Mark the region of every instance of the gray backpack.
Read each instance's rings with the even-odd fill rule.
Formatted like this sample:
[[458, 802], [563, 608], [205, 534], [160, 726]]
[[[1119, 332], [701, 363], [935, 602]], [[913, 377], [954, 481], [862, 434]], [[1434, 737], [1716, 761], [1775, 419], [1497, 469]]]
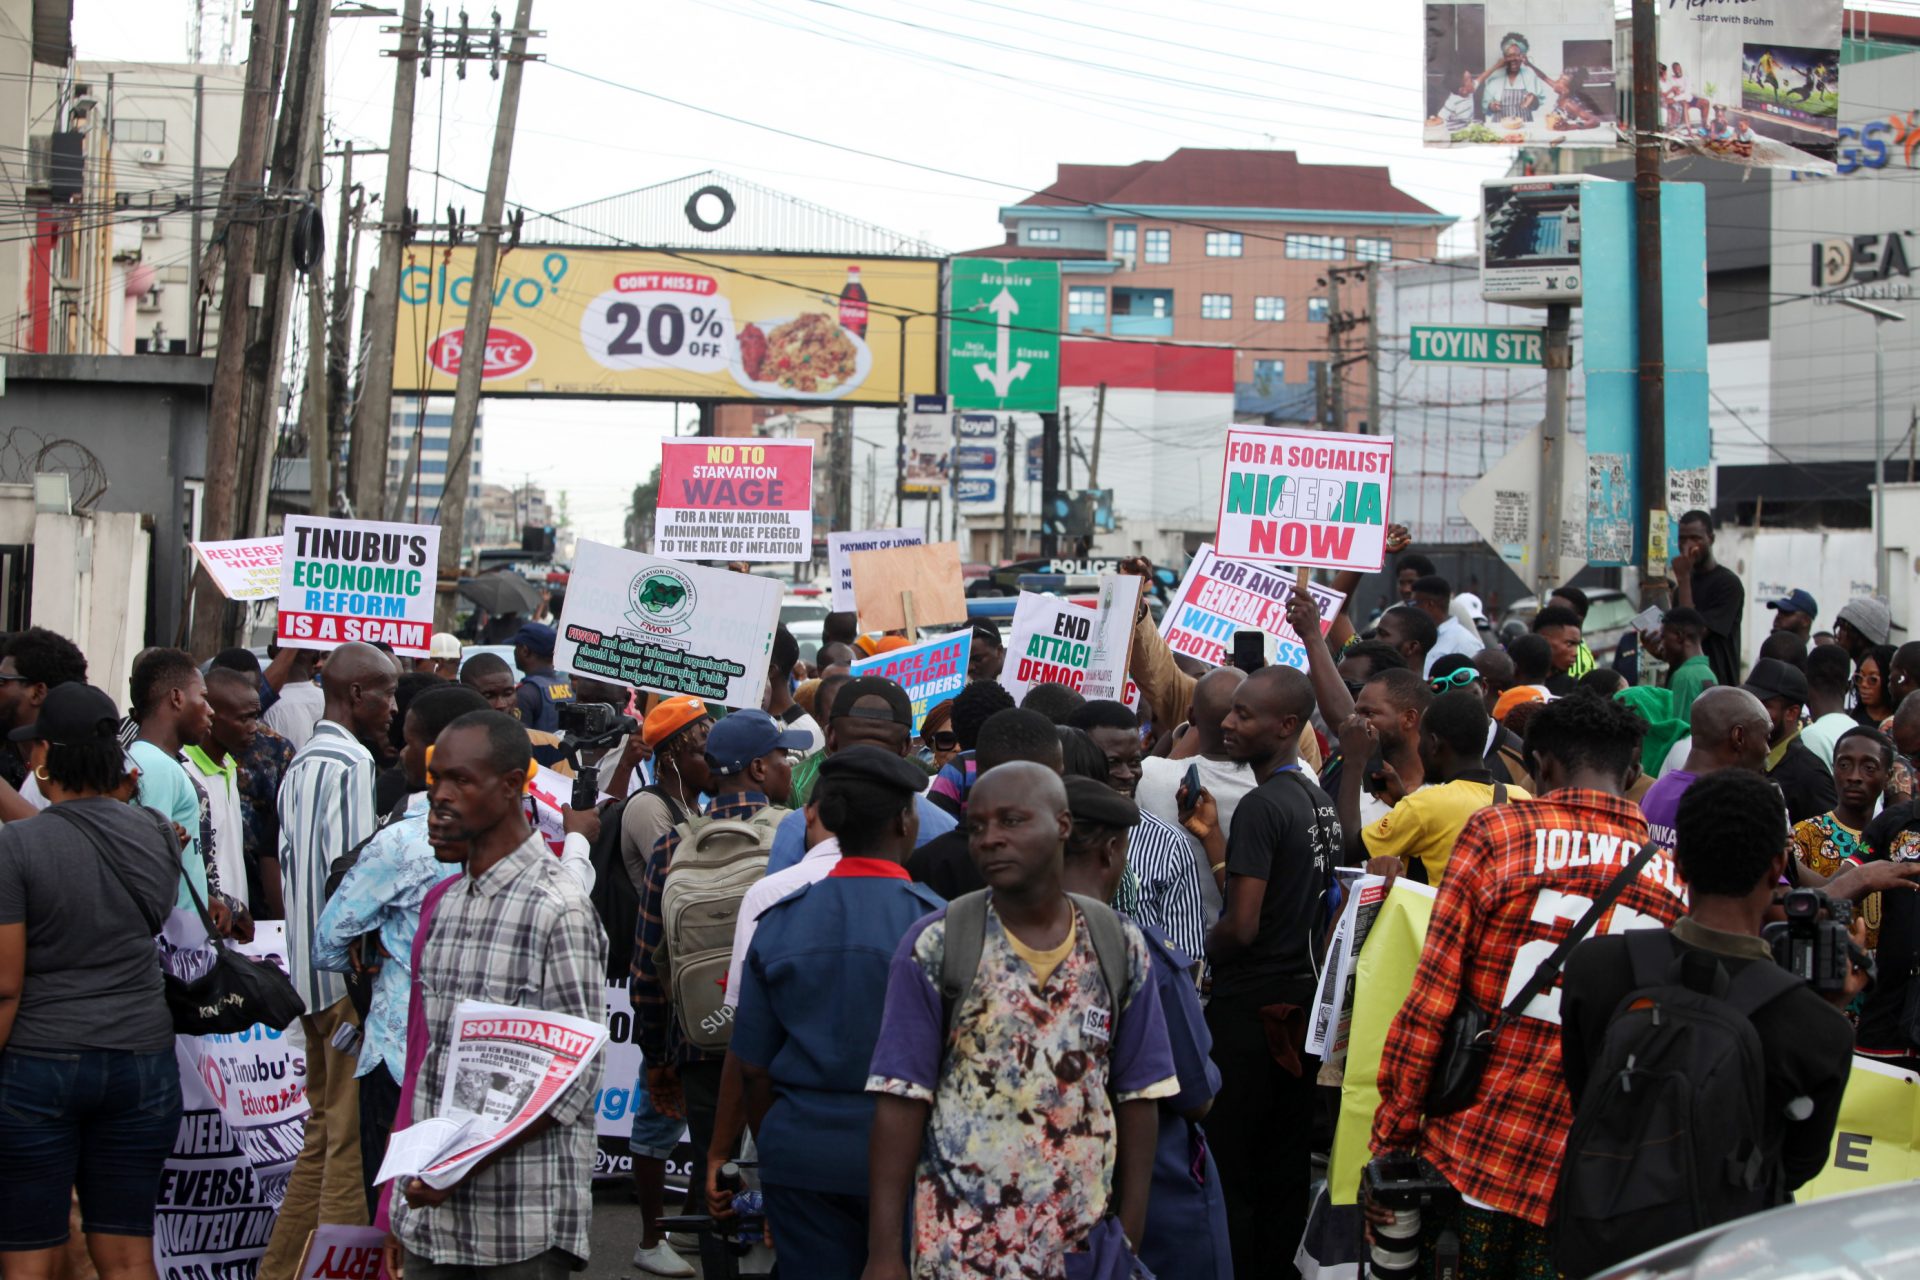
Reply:
[[663, 883], [660, 908], [662, 935], [654, 956], [658, 975], [688, 1044], [707, 1053], [724, 1052], [730, 1040], [733, 1010], [723, 1003], [736, 926], [747, 889], [764, 877], [776, 830], [790, 809], [769, 805], [746, 820], [691, 818], [675, 827], [680, 836]]
[[[955, 899], [947, 906], [940, 986], [948, 1045], [951, 1041], [957, 1016], [973, 988], [983, 948], [988, 904], [988, 890], [977, 890]], [[1120, 916], [1106, 904], [1082, 895], [1068, 894], [1087, 922], [1089, 937], [1111, 1000], [1115, 1021], [1130, 999], [1131, 987], [1126, 939]]]

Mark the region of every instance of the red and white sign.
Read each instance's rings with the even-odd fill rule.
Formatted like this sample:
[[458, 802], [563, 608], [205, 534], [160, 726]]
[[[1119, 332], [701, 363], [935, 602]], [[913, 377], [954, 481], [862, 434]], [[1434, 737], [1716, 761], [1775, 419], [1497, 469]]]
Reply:
[[655, 554], [672, 559], [761, 562], [799, 562], [812, 557], [813, 445], [811, 441], [697, 437], [663, 442], [655, 537]]
[[349, 641], [386, 642], [399, 656], [428, 657], [432, 630], [440, 530], [437, 526], [287, 515], [284, 522], [276, 635], [281, 646], [329, 650]]
[[279, 593], [282, 538], [194, 542], [192, 548], [216, 586], [229, 599], [247, 601], [273, 598]]
[[1332, 432], [1236, 427], [1227, 432], [1215, 550], [1223, 557], [1269, 563], [1371, 572], [1384, 566], [1386, 526], [1391, 507], [1392, 439]]
[[307, 1247], [296, 1275], [296, 1280], [374, 1280], [382, 1274], [383, 1252], [387, 1232], [378, 1228], [323, 1224], [316, 1225], [309, 1237]]
[[[528, 369], [534, 362], [536, 352], [532, 341], [508, 329], [490, 327], [487, 334], [482, 375], [483, 380], [511, 377]], [[457, 377], [461, 366], [464, 330], [456, 329], [441, 334], [429, 347], [428, 358], [435, 367], [450, 376]]]
[[[1307, 669], [1307, 655], [1285, 613], [1294, 591], [1294, 574], [1277, 566], [1220, 558], [1210, 544], [1202, 544], [1197, 550], [1182, 583], [1162, 618], [1160, 632], [1172, 651], [1217, 667], [1227, 663], [1235, 630], [1258, 630], [1274, 638], [1270, 661], [1303, 670]], [[1345, 602], [1344, 594], [1319, 584], [1310, 584], [1310, 592], [1319, 608], [1323, 636]]]

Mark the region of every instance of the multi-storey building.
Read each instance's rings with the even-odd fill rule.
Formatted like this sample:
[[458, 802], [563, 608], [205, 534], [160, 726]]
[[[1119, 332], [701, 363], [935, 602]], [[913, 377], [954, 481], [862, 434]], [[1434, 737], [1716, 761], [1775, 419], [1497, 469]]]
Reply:
[[1334, 405], [1344, 406], [1345, 429], [1360, 429], [1367, 417], [1366, 351], [1369, 271], [1353, 269], [1434, 258], [1441, 232], [1455, 221], [1393, 186], [1386, 167], [1301, 164], [1294, 152], [1183, 148], [1162, 160], [1123, 165], [1061, 164], [1054, 184], [999, 212], [1007, 240], [961, 256], [1056, 259], [1062, 267], [1064, 328], [1073, 333], [1218, 344], [1235, 348], [1236, 416], [1258, 420], [1333, 423]]
[[[447, 398], [426, 399], [424, 413], [418, 397], [394, 397], [387, 469], [389, 511], [395, 494], [401, 495], [400, 516], [401, 520], [435, 523], [448, 471], [448, 450], [453, 419], [452, 402]], [[479, 486], [484, 435], [484, 401], [476, 419], [470, 452], [470, 494]], [[470, 521], [475, 508], [469, 504]]]

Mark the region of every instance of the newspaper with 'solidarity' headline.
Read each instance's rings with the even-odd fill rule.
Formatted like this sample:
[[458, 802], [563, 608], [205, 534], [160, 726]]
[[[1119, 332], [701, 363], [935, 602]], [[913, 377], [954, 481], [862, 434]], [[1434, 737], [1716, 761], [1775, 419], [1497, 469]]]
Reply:
[[457, 1004], [443, 1090], [435, 1116], [393, 1133], [375, 1182], [414, 1177], [439, 1190], [456, 1184], [479, 1163], [513, 1141], [550, 1108], [559, 1094], [584, 1072], [609, 1038], [607, 1027], [572, 1016], [463, 999]]

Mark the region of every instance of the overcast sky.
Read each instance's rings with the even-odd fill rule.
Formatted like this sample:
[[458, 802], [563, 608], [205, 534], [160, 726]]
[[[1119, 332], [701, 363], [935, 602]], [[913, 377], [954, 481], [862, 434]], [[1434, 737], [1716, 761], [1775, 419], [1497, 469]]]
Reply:
[[[1444, 212], [1470, 220], [1479, 181], [1505, 170], [1508, 148], [1472, 155], [1420, 148], [1420, 5], [1409, 0], [1338, 5], [1312, 0], [905, 0], [536, 0], [532, 18], [546, 62], [527, 69], [509, 189], [509, 203], [546, 212], [708, 169], [724, 170], [955, 251], [999, 242], [998, 208], [1052, 181], [1057, 162], [1120, 163], [1163, 157], [1181, 145], [1295, 149], [1306, 162], [1388, 165], [1397, 186]], [[575, 525], [586, 535], [617, 542], [627, 494], [657, 459], [657, 439], [671, 428], [670, 405], [491, 401], [483, 462], [487, 479], [569, 491]], [[436, 71], [419, 89], [411, 203], [425, 212], [460, 202], [477, 219], [480, 198], [432, 175], [483, 186], [498, 87], [476, 66], [464, 82]], [[327, 75], [331, 144], [386, 145], [394, 69], [389, 18], [336, 19]], [[78, 0], [73, 25], [80, 58], [185, 61], [191, 0]], [[872, 159], [715, 117], [710, 111], [875, 154]], [[491, 3], [469, 0], [472, 20], [489, 21]], [[433, 4], [442, 23], [458, 6]], [[355, 174], [378, 192], [379, 175]]]

